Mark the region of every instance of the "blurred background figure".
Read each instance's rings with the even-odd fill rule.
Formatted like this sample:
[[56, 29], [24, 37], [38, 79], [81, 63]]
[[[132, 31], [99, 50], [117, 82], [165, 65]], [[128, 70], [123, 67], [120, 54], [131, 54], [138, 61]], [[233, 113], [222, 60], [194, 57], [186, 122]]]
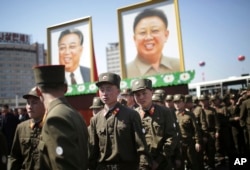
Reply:
[[152, 95], [152, 100], [154, 104], [157, 104], [165, 107], [164, 100], [163, 96], [161, 94], [155, 93]]
[[22, 122], [30, 118], [29, 117], [29, 116], [25, 108], [18, 108], [17, 110], [18, 114], [18, 118], [20, 122]]
[[9, 110], [9, 105], [6, 104], [2, 106], [2, 118], [1, 129], [7, 141], [8, 147], [8, 154], [9, 154], [11, 149], [14, 136], [16, 128], [19, 122], [18, 118]]
[[100, 97], [94, 97], [93, 100], [92, 105], [89, 107], [92, 111], [94, 117], [98, 112], [104, 108], [104, 104], [101, 100]]
[[126, 89], [122, 89], [120, 94], [121, 98], [125, 100], [126, 102], [126, 104], [129, 108], [134, 109], [138, 107], [138, 106], [135, 101], [131, 90], [130, 88], [124, 88]]
[[175, 111], [175, 109], [173, 101], [173, 95], [169, 95], [171, 94], [167, 95], [166, 94], [165, 101], [165, 106], [171, 110], [171, 111]]
[[1, 130], [0, 131], [0, 159], [1, 157], [0, 162], [0, 169], [2, 170], [6, 170], [7, 168], [7, 163], [8, 151], [8, 147], [6, 139]]

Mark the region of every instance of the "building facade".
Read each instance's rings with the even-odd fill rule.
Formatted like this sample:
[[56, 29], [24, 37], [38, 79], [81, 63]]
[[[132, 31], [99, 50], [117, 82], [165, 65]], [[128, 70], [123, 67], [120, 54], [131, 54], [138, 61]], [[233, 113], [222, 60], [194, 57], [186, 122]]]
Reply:
[[31, 44], [31, 36], [26, 34], [7, 32], [0, 32], [0, 92], [0, 105], [4, 104], [8, 104], [12, 107], [21, 107], [25, 105], [25, 100], [22, 99], [22, 96], [28, 92], [34, 85], [34, 78], [32, 68], [34, 65], [41, 64], [45, 64], [46, 55], [45, 50], [43, 44], [35, 43]]
[[107, 66], [107, 71], [110, 72], [117, 73], [115, 74], [121, 75], [120, 60], [120, 53], [119, 44], [118, 42], [116, 43], [109, 43], [109, 45], [110, 46], [106, 47]]

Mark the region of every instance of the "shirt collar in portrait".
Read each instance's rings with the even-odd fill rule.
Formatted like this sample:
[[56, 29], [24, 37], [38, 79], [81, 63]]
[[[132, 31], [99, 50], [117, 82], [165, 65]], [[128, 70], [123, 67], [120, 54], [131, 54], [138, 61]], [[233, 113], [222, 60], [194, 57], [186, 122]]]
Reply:
[[[80, 67], [76, 67], [78, 68], [73, 72], [75, 77], [75, 81], [76, 79], [77, 84], [83, 84], [84, 82], [80, 69]], [[71, 77], [70, 76], [71, 72], [65, 72], [67, 84], [70, 85], [71, 85]]]
[[[146, 63], [141, 60], [140, 61], [140, 57], [138, 55], [135, 60], [135, 63], [140, 71], [141, 75], [143, 75], [147, 74], [147, 73], [150, 69], [154, 69], [155, 68], [151, 68], [153, 67], [147, 63]], [[172, 70], [173, 69], [169, 62], [167, 58], [163, 56], [161, 56], [160, 67], [162, 66], [168, 68], [170, 70]]]

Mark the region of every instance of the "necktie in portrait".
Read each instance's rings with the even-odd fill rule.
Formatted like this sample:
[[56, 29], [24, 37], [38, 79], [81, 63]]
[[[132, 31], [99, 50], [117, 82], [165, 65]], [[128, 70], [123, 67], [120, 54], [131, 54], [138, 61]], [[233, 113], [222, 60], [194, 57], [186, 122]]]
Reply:
[[72, 86], [74, 84], [78, 84], [76, 82], [74, 73], [70, 73], [71, 82]]

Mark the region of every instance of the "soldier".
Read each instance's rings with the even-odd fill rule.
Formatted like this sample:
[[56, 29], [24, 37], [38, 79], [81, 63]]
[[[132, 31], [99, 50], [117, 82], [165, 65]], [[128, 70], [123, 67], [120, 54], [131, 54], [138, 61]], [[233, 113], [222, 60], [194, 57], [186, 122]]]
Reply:
[[168, 94], [170, 95], [166, 95], [165, 100], [165, 106], [171, 110], [174, 111], [175, 109], [173, 101], [173, 95], [172, 95]]
[[63, 170], [70, 170], [77, 169], [86, 170], [88, 163], [88, 134], [87, 127], [82, 115], [71, 106], [67, 101], [64, 95], [67, 90], [67, 84], [65, 84], [65, 65], [47, 65], [45, 66], [38, 66], [34, 67], [34, 74], [36, 85], [36, 92], [43, 102], [45, 106], [46, 112], [44, 116], [43, 122], [43, 126], [41, 134], [41, 138], [38, 145], [39, 153], [40, 170], [54, 170], [58, 169]]
[[206, 124], [206, 129], [203, 129], [204, 134], [203, 136], [205, 143], [204, 142], [205, 151], [205, 155], [206, 159], [205, 162], [207, 165], [209, 170], [210, 169], [214, 169], [215, 167], [215, 156], [216, 150], [215, 145], [215, 141], [219, 136], [219, 124], [217, 116], [216, 110], [210, 106], [209, 99], [210, 98], [206, 95], [201, 95], [199, 98], [201, 106], [202, 107], [201, 112], [203, 112], [202, 116], [205, 116]]
[[173, 99], [173, 95], [167, 94], [169, 95], [164, 95], [166, 96], [165, 99], [165, 107], [169, 108], [174, 119], [176, 124], [176, 128], [178, 139], [178, 141], [176, 147], [174, 151], [174, 153], [171, 157], [172, 163], [173, 164], [173, 168], [177, 170], [178, 169], [184, 168], [183, 167], [182, 154], [180, 140], [180, 129], [177, 118], [175, 113], [175, 109]]
[[199, 167], [199, 163], [197, 160], [198, 155], [197, 153], [201, 151], [201, 144], [200, 146], [201, 139], [199, 127], [195, 117], [193, 113], [189, 111], [185, 110], [185, 104], [188, 103], [185, 99], [186, 99], [184, 95], [179, 94], [175, 94], [173, 99], [175, 108], [176, 108], [176, 114], [180, 129], [181, 135], [181, 144], [182, 150], [183, 160], [187, 161], [186, 165], [187, 169], [197, 170], [201, 169]]
[[218, 120], [220, 125], [219, 134], [220, 134], [218, 138], [216, 140], [216, 157], [219, 162], [223, 161], [227, 155], [227, 158], [230, 154], [229, 152], [234, 149], [230, 147], [232, 146], [231, 130], [229, 119], [230, 115], [228, 110], [226, 106], [225, 107], [227, 97], [225, 95], [224, 100], [224, 102], [222, 97], [218, 95], [212, 95], [210, 98], [211, 104], [215, 109], [217, 113]]
[[194, 106], [193, 100], [193, 96], [188, 94], [184, 96], [185, 100], [184, 98], [185, 106], [185, 110], [192, 112], [193, 112]]
[[240, 109], [240, 125], [243, 129], [245, 133], [245, 138], [246, 142], [245, 140], [247, 147], [247, 154], [250, 155], [250, 83], [247, 88], [246, 97], [245, 101], [242, 102]]
[[135, 101], [133, 95], [131, 91], [131, 88], [124, 88], [126, 89], [122, 89], [120, 94], [123, 99], [125, 99], [126, 103], [126, 104], [129, 108], [134, 109], [137, 107], [138, 107], [138, 106]]
[[[191, 112], [194, 114], [195, 120], [198, 127], [200, 139], [199, 141], [200, 149], [199, 147], [199, 152], [196, 152], [197, 158], [197, 164], [199, 168], [197, 169], [201, 170], [204, 169], [203, 151], [203, 142], [202, 133], [203, 135], [201, 128], [201, 121], [198, 117], [194, 112], [195, 108], [198, 108], [198, 102], [196, 96], [195, 97], [191, 95], [188, 94], [184, 96], [185, 106], [185, 110]], [[205, 120], [203, 120], [202, 123], [205, 124]], [[205, 119], [205, 116], [203, 116], [203, 119]], [[200, 106], [200, 110], [201, 112], [201, 108]], [[198, 113], [198, 115], [200, 114], [202, 113]], [[195, 101], [196, 103], [196, 104], [194, 103]]]
[[[92, 105], [88, 108], [92, 110], [92, 117], [90, 118], [90, 122], [92, 118], [93, 120], [93, 117], [97, 115], [99, 111], [100, 112], [104, 107], [104, 104], [100, 98], [101, 97], [94, 97], [92, 103]], [[91, 150], [92, 150], [91, 145], [89, 145], [89, 154]], [[88, 132], [90, 135], [90, 124], [88, 127]]]
[[11, 151], [8, 163], [9, 168], [7, 169], [12, 170], [18, 170], [23, 169], [36, 170], [40, 169], [39, 166], [38, 162], [39, 158], [38, 154], [39, 152], [37, 147], [39, 142], [42, 126], [42, 121], [45, 111], [44, 105], [40, 99], [36, 92], [36, 88], [32, 88], [29, 93], [23, 96], [23, 98], [27, 100], [26, 107], [27, 113], [30, 115], [28, 116], [32, 119], [29, 119], [18, 124], [15, 134]]
[[247, 150], [246, 143], [244, 137], [244, 132], [241, 126], [240, 125], [240, 107], [242, 103], [245, 99], [244, 94], [239, 94], [239, 96], [233, 95], [230, 96], [230, 103], [231, 103], [228, 107], [231, 117], [229, 119], [231, 127], [232, 134], [233, 140], [234, 145], [235, 149], [237, 155], [243, 155], [245, 154]]
[[152, 170], [172, 169], [171, 160], [171, 156], [173, 155], [175, 147], [178, 141], [175, 121], [169, 109], [166, 108], [166, 107], [155, 104], [153, 104], [152, 99], [153, 92], [152, 89], [152, 81], [148, 79], [140, 79], [133, 81], [132, 87], [132, 91], [134, 94], [135, 99], [139, 106], [136, 110], [140, 115], [143, 126], [144, 135], [145, 135], [149, 151], [153, 160]]
[[94, 97], [92, 103], [92, 105], [88, 108], [92, 109], [93, 116], [95, 116], [98, 112], [104, 108], [104, 104], [101, 100], [100, 97]]
[[1, 157], [0, 162], [0, 169], [3, 170], [7, 170], [7, 163], [8, 151], [8, 147], [6, 139], [1, 130], [0, 131], [0, 159]]
[[90, 165], [89, 170], [129, 170], [144, 169], [146, 170], [150, 168], [150, 163], [149, 156], [146, 143], [145, 138], [142, 132], [142, 127], [140, 117], [137, 112], [133, 110], [128, 107], [123, 105], [117, 101], [117, 98], [120, 93], [120, 82], [121, 80], [119, 75], [112, 73], [103, 73], [99, 75], [98, 81], [96, 84], [99, 89], [99, 95], [101, 99], [105, 105], [103, 109], [94, 117], [90, 120], [90, 146], [91, 150], [89, 159]]
[[158, 94], [162, 96], [163, 100], [166, 98], [166, 91], [163, 89], [157, 89], [155, 90], [154, 90], [153, 94]]
[[[206, 117], [204, 111], [202, 111], [202, 106], [201, 106], [199, 98], [197, 96], [193, 96], [192, 98], [193, 104], [193, 108], [192, 110], [195, 116], [197, 121], [198, 121], [198, 124], [201, 130], [201, 135], [203, 139], [204, 137], [203, 141], [206, 141], [205, 133], [207, 133], [207, 126]], [[203, 96], [203, 94], [201, 98], [205, 98]]]
[[127, 106], [127, 100], [120, 95], [118, 95], [117, 100], [118, 102], [125, 106]]
[[154, 93], [152, 96], [152, 100], [154, 104], [159, 104], [157, 105], [165, 106], [164, 101], [164, 99], [162, 95], [157, 93]]

